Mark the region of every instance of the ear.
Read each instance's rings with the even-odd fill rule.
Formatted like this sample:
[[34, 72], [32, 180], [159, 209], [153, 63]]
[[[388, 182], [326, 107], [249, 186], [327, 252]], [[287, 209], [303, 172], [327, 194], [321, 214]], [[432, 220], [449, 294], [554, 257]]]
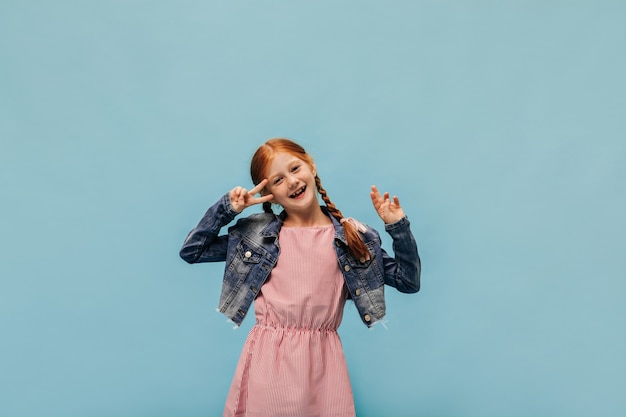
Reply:
[[315, 164], [311, 164], [311, 167], [312, 173], [314, 177], [317, 176], [316, 168]]

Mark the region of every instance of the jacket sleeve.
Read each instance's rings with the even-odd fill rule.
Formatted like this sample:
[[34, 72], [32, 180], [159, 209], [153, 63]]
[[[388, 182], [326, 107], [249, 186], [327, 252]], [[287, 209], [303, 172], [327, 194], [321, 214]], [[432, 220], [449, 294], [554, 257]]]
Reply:
[[410, 222], [406, 216], [394, 223], [385, 225], [385, 231], [389, 233], [393, 241], [392, 246], [395, 257], [392, 257], [381, 249], [383, 254], [383, 267], [385, 276], [384, 278], [385, 284], [395, 287], [399, 291], [405, 293], [414, 293], [419, 291], [420, 285], [421, 263], [418, 252], [417, 244], [413, 235], [410, 229]]
[[226, 257], [228, 241], [228, 235], [219, 236], [220, 229], [229, 223], [235, 218], [238, 213], [234, 210], [231, 203], [229, 194], [227, 193], [216, 203], [208, 209], [198, 224], [187, 236], [179, 253], [180, 257], [188, 263], [212, 262], [225, 261]]

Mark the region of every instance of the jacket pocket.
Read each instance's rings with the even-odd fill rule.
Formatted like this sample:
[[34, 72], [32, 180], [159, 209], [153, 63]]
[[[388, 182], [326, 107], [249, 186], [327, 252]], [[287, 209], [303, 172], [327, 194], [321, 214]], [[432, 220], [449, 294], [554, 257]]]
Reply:
[[351, 255], [348, 256], [348, 261], [351, 267], [359, 276], [362, 281], [366, 283], [371, 288], [376, 288], [379, 286], [384, 284], [384, 278], [379, 261], [379, 255], [378, 246], [373, 242], [367, 242], [366, 245], [369, 249], [370, 255], [369, 259], [363, 258], [357, 259]]
[[235, 274], [242, 278], [249, 274], [252, 268], [260, 262], [263, 256], [260, 250], [248, 244], [243, 240], [238, 243], [233, 259], [228, 269], [228, 273]]

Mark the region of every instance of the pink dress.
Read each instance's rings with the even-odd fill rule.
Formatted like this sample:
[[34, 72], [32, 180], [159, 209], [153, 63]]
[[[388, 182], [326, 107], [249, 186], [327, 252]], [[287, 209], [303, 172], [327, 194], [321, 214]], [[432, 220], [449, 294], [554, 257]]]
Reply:
[[331, 225], [326, 227], [282, 227], [279, 236], [281, 251], [278, 261], [255, 301], [256, 323], [245, 342], [226, 402], [223, 417], [355, 417], [353, 398], [346, 363], [337, 329], [341, 322], [347, 293], [334, 249], [334, 229]]

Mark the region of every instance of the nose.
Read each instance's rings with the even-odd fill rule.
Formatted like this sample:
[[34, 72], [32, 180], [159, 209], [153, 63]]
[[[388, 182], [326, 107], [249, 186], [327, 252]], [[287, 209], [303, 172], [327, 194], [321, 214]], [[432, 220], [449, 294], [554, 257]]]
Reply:
[[286, 178], [288, 184], [290, 188], [294, 188], [298, 183], [298, 179], [293, 175], [288, 175]]

